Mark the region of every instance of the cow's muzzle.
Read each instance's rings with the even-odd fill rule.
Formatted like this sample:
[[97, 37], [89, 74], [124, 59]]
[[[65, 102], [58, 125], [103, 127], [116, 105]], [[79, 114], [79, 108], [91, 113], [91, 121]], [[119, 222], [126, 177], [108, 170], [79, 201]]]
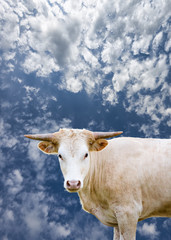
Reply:
[[69, 182], [69, 179], [66, 183], [66, 187], [69, 192], [76, 192], [80, 189], [81, 185], [81, 181], [77, 180], [70, 180]]

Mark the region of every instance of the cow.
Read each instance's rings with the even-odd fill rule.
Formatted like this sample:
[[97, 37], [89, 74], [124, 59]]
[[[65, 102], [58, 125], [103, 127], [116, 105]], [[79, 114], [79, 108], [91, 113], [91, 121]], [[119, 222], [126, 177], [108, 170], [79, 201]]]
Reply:
[[152, 139], [142, 138], [124, 137], [112, 138], [121, 134], [123, 132], [94, 132], [84, 129], [60, 129], [58, 132], [47, 134], [24, 135], [28, 138], [41, 141], [37, 147], [46, 154], [57, 154], [59, 159], [60, 165], [64, 178], [64, 186], [66, 190], [72, 193], [77, 192], [80, 198], [83, 209], [97, 217], [103, 224], [114, 227], [114, 240], [136, 240], [136, 232], [137, 222], [152, 217], [171, 217], [171, 139]]

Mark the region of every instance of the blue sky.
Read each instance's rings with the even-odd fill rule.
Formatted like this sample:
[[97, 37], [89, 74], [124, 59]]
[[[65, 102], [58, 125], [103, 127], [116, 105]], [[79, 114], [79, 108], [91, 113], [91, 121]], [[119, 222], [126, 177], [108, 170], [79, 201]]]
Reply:
[[[0, 159], [0, 239], [5, 240], [31, 239], [36, 240], [63, 240], [112, 239], [112, 228], [104, 226], [94, 217], [82, 210], [77, 195], [66, 192], [63, 187], [63, 179], [56, 156], [47, 156], [37, 150], [37, 143], [25, 139], [23, 135], [29, 133], [40, 133], [56, 131], [63, 127], [78, 128], [84, 128], [97, 131], [124, 130], [124, 136], [140, 137], [171, 138], [171, 70], [170, 66], [171, 56], [171, 34], [170, 27], [171, 17], [170, 13], [171, 5], [170, 0], [131, 0], [127, 1], [117, 0], [58, 0], [1, 0], [0, 7], [0, 96], [1, 100], [0, 129], [1, 140]], [[137, 239], [158, 239], [162, 240], [171, 239], [171, 220], [166, 218], [152, 218], [138, 223], [137, 232]]]

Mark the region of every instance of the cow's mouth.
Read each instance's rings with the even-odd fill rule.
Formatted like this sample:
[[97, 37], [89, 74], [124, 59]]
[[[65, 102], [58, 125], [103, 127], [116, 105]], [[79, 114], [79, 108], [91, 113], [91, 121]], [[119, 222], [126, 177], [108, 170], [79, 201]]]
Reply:
[[81, 189], [69, 189], [67, 188], [66, 190], [71, 193], [76, 193]]

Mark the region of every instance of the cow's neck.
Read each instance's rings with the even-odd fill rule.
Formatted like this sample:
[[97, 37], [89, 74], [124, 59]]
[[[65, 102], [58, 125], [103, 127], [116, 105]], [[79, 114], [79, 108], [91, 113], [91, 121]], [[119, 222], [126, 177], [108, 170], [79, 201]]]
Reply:
[[[106, 208], [108, 207], [108, 203], [106, 200], [106, 198], [104, 193], [106, 190], [105, 181], [106, 177], [105, 175], [106, 171], [104, 171], [105, 167], [106, 159], [102, 158], [100, 159], [98, 158], [99, 154], [95, 152], [92, 152], [91, 155], [90, 163], [90, 168], [88, 173], [84, 181], [84, 186], [82, 190], [80, 191], [79, 192], [79, 196], [84, 209], [89, 212], [90, 209], [100, 205], [104, 208]], [[93, 161], [91, 161], [92, 160], [93, 158]]]

